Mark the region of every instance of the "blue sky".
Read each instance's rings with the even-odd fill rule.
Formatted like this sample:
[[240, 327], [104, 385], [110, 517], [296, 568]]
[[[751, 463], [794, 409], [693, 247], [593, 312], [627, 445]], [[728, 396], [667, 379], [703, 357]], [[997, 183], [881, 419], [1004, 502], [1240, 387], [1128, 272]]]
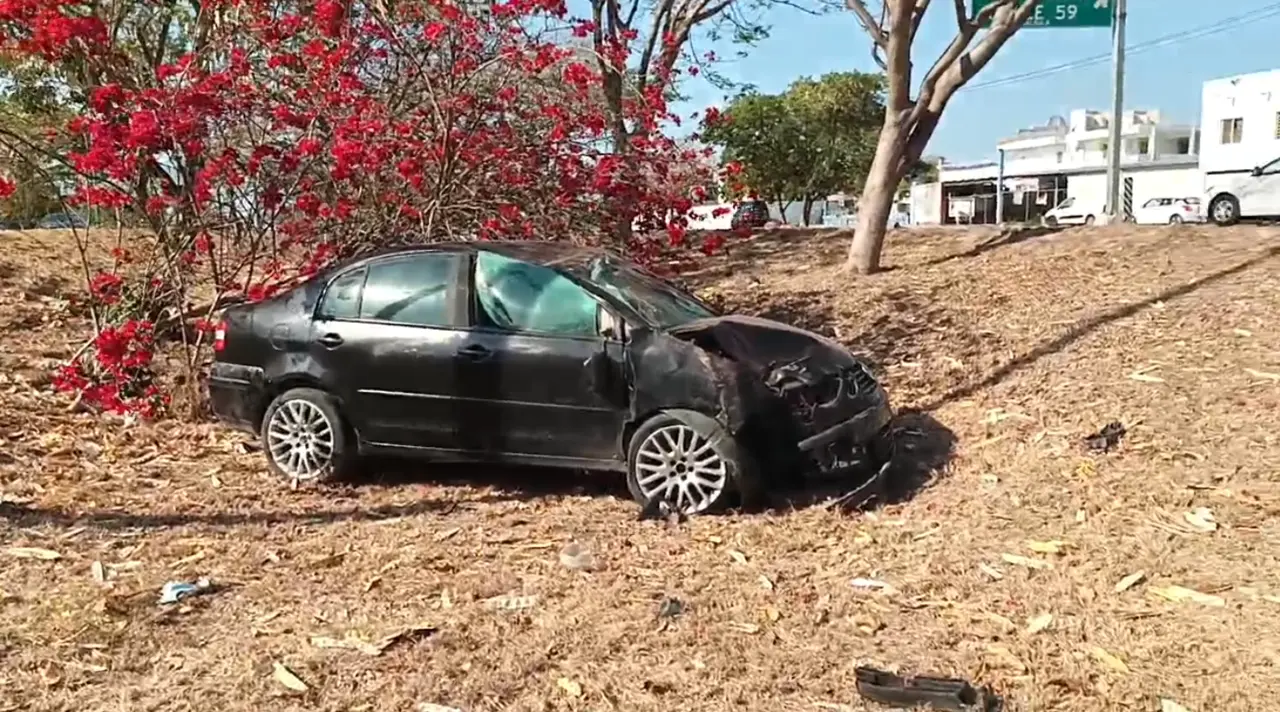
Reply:
[[[1050, 116], [1078, 108], [1109, 109], [1111, 98], [1111, 70], [1109, 61], [1012, 84], [962, 90], [952, 100], [926, 154], [944, 156], [950, 163], [994, 159], [996, 141], [1024, 127], [1044, 123]], [[1280, 15], [1271, 9], [1268, 16], [1223, 31], [1131, 53], [1127, 58], [1126, 109], [1159, 109], [1165, 117], [1181, 123], [1198, 123], [1201, 83], [1211, 78], [1280, 67], [1280, 53], [1275, 50], [1280, 31]], [[734, 80], [751, 82], [767, 93], [781, 91], [796, 77], [848, 70], [875, 71], [867, 37], [850, 11], [815, 17], [789, 9], [777, 9], [765, 18], [772, 29], [768, 39], [751, 48], [746, 58], [733, 58], [736, 47], [699, 44], [698, 52], [715, 49], [723, 58], [717, 70]], [[1016, 35], [972, 83], [976, 84], [1110, 52], [1111, 32], [1107, 28], [1028, 28]], [[1127, 46], [1275, 7], [1276, 0], [1129, 0]], [[915, 71], [922, 74], [952, 36], [956, 25], [949, 3], [934, 2], [917, 39]], [[699, 81], [681, 87], [690, 100], [679, 110], [683, 114], [722, 103], [721, 92]]]

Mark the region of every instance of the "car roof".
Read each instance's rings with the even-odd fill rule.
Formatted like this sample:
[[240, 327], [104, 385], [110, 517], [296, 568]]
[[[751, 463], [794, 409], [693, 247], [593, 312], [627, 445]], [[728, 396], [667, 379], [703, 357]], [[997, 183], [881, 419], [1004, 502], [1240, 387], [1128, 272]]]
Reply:
[[552, 268], [569, 267], [585, 264], [599, 257], [617, 257], [605, 249], [562, 242], [505, 240], [485, 240], [481, 241], [431, 243], [400, 246], [382, 249], [360, 255], [349, 261], [346, 265], [353, 265], [395, 255], [428, 252], [452, 252], [471, 253], [487, 251], [518, 260]]

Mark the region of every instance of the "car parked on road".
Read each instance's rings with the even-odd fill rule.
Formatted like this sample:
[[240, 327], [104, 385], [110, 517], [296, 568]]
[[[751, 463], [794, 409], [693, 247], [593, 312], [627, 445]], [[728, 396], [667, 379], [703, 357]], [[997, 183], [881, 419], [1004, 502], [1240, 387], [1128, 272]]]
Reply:
[[1204, 222], [1204, 216], [1201, 210], [1201, 200], [1197, 197], [1160, 197], [1149, 199], [1133, 211], [1134, 222], [1138, 224], [1175, 224]]
[[1206, 175], [1209, 186], [1206, 192], [1209, 207], [1208, 216], [1218, 226], [1229, 226], [1243, 219], [1280, 217], [1280, 157], [1251, 170], [1211, 172]]
[[1094, 225], [1098, 215], [1102, 215], [1104, 211], [1102, 205], [1092, 203], [1072, 197], [1068, 197], [1043, 215], [1042, 222], [1048, 226]]
[[865, 363], [833, 340], [778, 322], [741, 315], [719, 315], [692, 294], [606, 251], [553, 243], [493, 241], [398, 248], [348, 262], [267, 301], [228, 307], [216, 332], [208, 387], [213, 410], [225, 422], [258, 434], [271, 470], [294, 483], [342, 475], [363, 454], [385, 452], [456, 461], [505, 462], [624, 472], [632, 496], [649, 505], [660, 499], [685, 514], [712, 510], [736, 500], [749, 504], [787, 475], [858, 472], [875, 461], [891, 411], [886, 393]]
[[737, 205], [732, 215], [730, 225], [732, 230], [745, 229], [751, 229], [763, 227], [771, 220], [767, 203], [762, 200], [744, 200]]

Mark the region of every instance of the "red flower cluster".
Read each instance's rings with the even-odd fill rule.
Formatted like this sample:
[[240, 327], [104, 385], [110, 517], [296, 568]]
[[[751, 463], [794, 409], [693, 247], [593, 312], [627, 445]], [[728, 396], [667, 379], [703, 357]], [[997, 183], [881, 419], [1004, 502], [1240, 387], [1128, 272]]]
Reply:
[[153, 324], [145, 321], [127, 320], [118, 327], [110, 326], [103, 328], [93, 342], [93, 361], [80, 360], [61, 368], [54, 376], [53, 385], [59, 391], [80, 393], [81, 401], [105, 411], [121, 414], [134, 413], [147, 418], [155, 417], [166, 408], [171, 399], [155, 385], [153, 372], [154, 344]]

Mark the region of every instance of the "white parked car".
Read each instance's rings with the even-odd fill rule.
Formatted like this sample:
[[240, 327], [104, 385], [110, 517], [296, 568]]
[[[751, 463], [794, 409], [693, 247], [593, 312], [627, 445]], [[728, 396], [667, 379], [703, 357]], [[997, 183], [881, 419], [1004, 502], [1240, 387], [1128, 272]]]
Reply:
[[1043, 215], [1042, 222], [1047, 226], [1064, 225], [1093, 225], [1097, 217], [1105, 212], [1102, 205], [1097, 205], [1072, 197], [1068, 197]]
[[1201, 210], [1201, 200], [1197, 197], [1174, 198], [1166, 197], [1150, 199], [1134, 210], [1134, 222], [1141, 224], [1176, 224], [1198, 222], [1204, 222], [1204, 216]]
[[1212, 173], [1207, 176], [1209, 185], [1206, 195], [1208, 199], [1208, 216], [1216, 225], [1225, 226], [1233, 224], [1242, 218], [1267, 218], [1280, 216], [1280, 157], [1266, 164], [1256, 167], [1250, 171], [1235, 171], [1223, 173]]

